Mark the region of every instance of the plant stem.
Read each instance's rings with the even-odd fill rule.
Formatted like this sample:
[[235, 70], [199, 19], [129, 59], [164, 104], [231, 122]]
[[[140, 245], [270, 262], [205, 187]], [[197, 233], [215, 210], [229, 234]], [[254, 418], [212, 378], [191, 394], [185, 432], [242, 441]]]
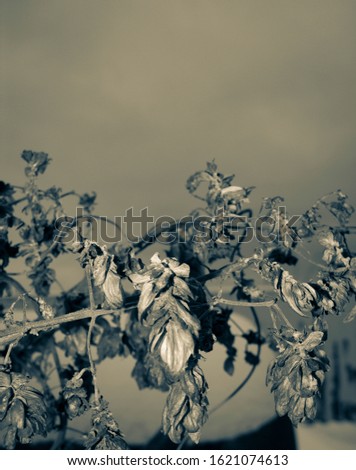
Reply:
[[[87, 343], [86, 341], [87, 349], [87, 353], [91, 372], [93, 381], [94, 391], [94, 398], [95, 404], [99, 404], [99, 392], [97, 382], [96, 369], [94, 361], [92, 356], [91, 345], [91, 338], [94, 325], [95, 325], [96, 317], [95, 315], [92, 315], [89, 326], [89, 329], [87, 335]], [[90, 305], [90, 309], [94, 314], [95, 310], [95, 302], [92, 281], [90, 265], [86, 265], [86, 274], [88, 286]]]
[[95, 302], [93, 288], [92, 284], [91, 269], [89, 265], [87, 265], [85, 269], [89, 295], [90, 309], [94, 311], [95, 309]]
[[111, 309], [98, 309], [94, 311], [90, 309], [83, 309], [63, 315], [54, 318], [27, 322], [20, 326], [10, 327], [0, 332], [0, 346], [8, 344], [22, 337], [28, 333], [37, 335], [42, 330], [50, 330], [62, 324], [68, 323], [88, 318], [97, 317], [115, 313], [115, 310]]
[[216, 298], [212, 301], [213, 305], [222, 304], [234, 306], [245, 307], [271, 307], [276, 304], [277, 300], [278, 299], [272, 299], [274, 300], [256, 302], [244, 301], [235, 301], [227, 299], [221, 298]]
[[26, 295], [32, 302], [34, 306], [34, 309], [39, 316], [41, 316], [39, 309], [38, 303], [35, 298], [30, 295], [22, 285], [21, 283], [11, 277], [6, 273], [1, 271], [0, 276], [0, 280], [2, 280], [7, 283], [14, 286], [13, 287], [23, 296], [23, 299]]
[[[60, 429], [55, 440], [54, 441], [51, 447], [51, 450], [55, 450], [61, 448], [65, 440], [65, 436], [67, 429], [67, 416], [64, 411], [60, 413]], [[52, 336], [50, 344], [51, 351], [58, 376], [60, 382], [60, 386], [63, 391], [65, 386], [65, 382], [63, 378], [62, 371], [62, 366], [59, 359], [58, 353], [56, 349], [56, 345], [53, 337]]]
[[89, 328], [87, 336], [87, 352], [90, 366], [90, 370], [92, 375], [94, 390], [94, 398], [95, 404], [99, 404], [99, 392], [97, 382], [96, 369], [94, 361], [92, 356], [91, 345], [91, 341], [92, 331], [95, 324], [96, 318], [96, 316], [92, 316], [90, 321]]
[[9, 363], [10, 359], [11, 352], [16, 343], [16, 340], [15, 342], [11, 343], [8, 348], [6, 355], [4, 359], [4, 361], [3, 365], [7, 365]]
[[289, 321], [279, 306], [275, 304], [276, 305], [271, 306], [272, 311], [273, 311], [277, 314], [283, 319], [286, 324], [286, 325], [292, 329], [294, 329], [294, 327]]

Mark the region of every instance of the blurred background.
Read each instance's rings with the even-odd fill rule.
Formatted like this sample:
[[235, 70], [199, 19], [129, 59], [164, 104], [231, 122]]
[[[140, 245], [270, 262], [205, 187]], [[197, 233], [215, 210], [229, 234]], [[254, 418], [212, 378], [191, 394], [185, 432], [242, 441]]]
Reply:
[[[257, 186], [252, 195], [252, 205], [256, 210], [265, 196], [284, 195], [288, 213], [300, 214], [323, 194], [340, 188], [355, 201], [356, 95], [356, 3], [352, 0], [299, 0], [212, 1], [208, 0], [95, 0], [1, 0], [0, 25], [0, 100], [1, 179], [16, 184], [23, 183], [21, 153], [25, 149], [48, 152], [54, 160], [42, 180], [45, 187], [55, 185], [83, 192], [95, 190], [98, 194], [97, 214], [110, 216], [121, 215], [131, 206], [136, 212], [147, 206], [151, 215], [184, 216], [196, 205], [184, 188], [187, 176], [205, 167], [205, 162], [214, 158], [224, 173], [235, 173], [238, 186]], [[158, 430], [164, 397], [157, 392], [139, 392], [131, 378], [129, 361], [114, 360], [99, 370], [102, 387], [129, 440], [140, 443]], [[257, 428], [274, 417], [272, 398], [264, 386], [265, 367], [272, 355], [266, 350], [264, 361], [250, 386], [211, 419], [202, 438], [208, 440], [231, 437]], [[355, 425], [342, 420], [300, 428], [297, 436], [299, 448], [356, 448]], [[206, 364], [212, 402], [217, 402], [235, 387], [237, 378], [217, 377], [216, 364], [223, 360], [218, 349], [214, 359]], [[335, 340], [342, 345], [347, 335], [354, 341], [356, 330], [335, 321]], [[64, 283], [68, 286], [76, 280], [77, 272], [63, 265]], [[348, 348], [348, 366], [356, 368], [354, 351]], [[356, 396], [354, 379], [348, 386], [347, 396]], [[113, 386], [113, 370], [117, 371], [117, 388]]]

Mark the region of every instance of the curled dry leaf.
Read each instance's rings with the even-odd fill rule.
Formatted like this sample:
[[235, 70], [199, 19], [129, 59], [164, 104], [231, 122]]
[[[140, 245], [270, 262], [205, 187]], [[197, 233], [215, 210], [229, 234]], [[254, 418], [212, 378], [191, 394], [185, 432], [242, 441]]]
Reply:
[[[183, 368], [194, 351], [194, 340], [192, 335], [188, 329], [183, 329], [179, 323], [175, 321], [169, 321], [165, 327], [165, 332], [164, 332], [160, 347], [160, 355], [163, 361], [167, 366], [172, 374], [178, 374]], [[155, 347], [153, 343], [152, 347], [153, 351]]]
[[316, 329], [326, 325], [321, 322], [315, 322], [313, 326], [314, 331], [299, 332], [290, 328], [284, 328], [278, 331], [273, 331], [280, 354], [273, 360], [268, 369], [266, 381], [274, 395], [276, 411], [279, 416], [288, 415], [295, 426], [306, 419], [315, 419], [318, 397], [325, 378], [325, 374], [329, 368], [329, 361], [325, 353], [320, 347], [323, 343], [326, 331]]
[[4, 436], [4, 444], [7, 449], [14, 449], [17, 442], [24, 444], [29, 443], [34, 435], [39, 434], [45, 436], [47, 431], [47, 412], [41, 392], [29, 385], [29, 378], [21, 374], [7, 371], [0, 371], [0, 431]]
[[135, 279], [135, 285], [141, 290], [138, 305], [138, 314], [141, 321], [150, 328], [149, 341], [149, 350], [152, 355], [159, 355], [166, 367], [168, 372], [173, 376], [179, 375], [184, 369], [189, 359], [194, 352], [196, 340], [200, 329], [200, 324], [197, 318], [190, 313], [187, 301], [194, 297], [185, 279], [189, 276], [189, 266], [185, 264], [180, 264], [176, 259], [170, 258], [161, 261], [157, 253], [151, 259], [151, 263], [147, 270], [140, 274], [135, 274], [131, 280]]
[[68, 380], [62, 393], [65, 404], [65, 409], [67, 414], [70, 419], [80, 416], [89, 408], [89, 404], [87, 398], [87, 392], [83, 385], [83, 379], [77, 374], [70, 380]]
[[187, 433], [194, 443], [198, 443], [200, 439], [201, 428], [207, 420], [208, 416], [208, 401], [206, 393], [208, 387], [201, 369], [197, 365], [194, 368], [186, 371], [177, 382], [172, 385], [169, 393], [163, 413], [162, 424], [164, 433], [167, 434], [172, 441], [178, 445]]
[[85, 445], [87, 449], [98, 450], [128, 450], [129, 448], [122, 435], [117, 422], [108, 408], [108, 404], [102, 397], [97, 405], [94, 406], [92, 416], [91, 429], [85, 440]]

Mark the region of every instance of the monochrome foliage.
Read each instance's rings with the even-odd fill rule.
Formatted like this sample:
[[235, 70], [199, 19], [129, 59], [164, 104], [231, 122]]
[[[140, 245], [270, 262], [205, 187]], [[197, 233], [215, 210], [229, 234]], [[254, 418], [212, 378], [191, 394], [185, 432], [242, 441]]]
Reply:
[[[248, 201], [254, 187], [241, 187], [233, 184], [234, 176], [220, 173], [214, 161], [188, 178], [186, 189], [200, 201], [199, 208], [193, 210], [190, 223], [172, 225], [165, 231], [175, 235], [168, 244], [159, 246], [157, 230], [136, 242], [125, 240], [108, 246], [88, 237], [78, 219], [65, 214], [63, 201], [69, 197], [75, 197], [85, 216], [100, 217], [93, 214], [96, 193], [78, 194], [74, 191], [65, 192], [57, 186], [42, 190], [37, 182], [52, 161], [46, 153], [26, 150], [21, 154], [25, 164], [26, 183], [21, 187], [0, 181], [0, 283], [1, 311], [0, 348], [3, 354], [0, 376], [0, 446], [9, 449], [30, 444], [35, 436], [45, 436], [52, 431], [57, 432], [51, 448], [64, 448], [69, 445], [66, 436], [70, 421], [86, 413], [91, 413], [91, 427], [80, 445], [88, 449], [127, 449], [128, 445], [100, 390], [95, 366], [107, 358], [131, 356], [135, 362], [132, 374], [140, 389], [153, 388], [168, 393], [162, 415], [162, 431], [181, 448], [188, 439], [197, 444], [209, 414], [208, 385], [204, 375], [202, 361], [218, 342], [226, 348], [226, 360], [221, 366], [228, 375], [240, 375], [234, 370], [238, 349], [253, 372], [260, 362], [261, 352], [267, 343], [277, 352], [267, 371], [267, 383], [274, 395], [276, 412], [281, 416], [287, 415], [294, 425], [316, 418], [318, 400], [330, 363], [323, 348], [328, 336], [328, 315], [344, 316], [344, 321], [352, 321], [356, 311], [349, 306], [356, 293], [355, 258], [349, 247], [348, 239], [354, 228], [349, 223], [354, 210], [340, 190], [322, 197], [292, 225], [287, 213], [279, 209], [283, 199], [277, 196], [262, 200], [260, 215], [269, 225], [269, 238], [254, 235], [246, 250], [247, 240], [256, 224]], [[69, 291], [62, 288], [54, 261], [63, 256], [78, 258], [84, 276]], [[233, 334], [239, 308], [248, 308], [255, 323], [255, 329]], [[310, 263], [319, 270], [313, 279], [306, 281], [295, 279], [292, 269], [297, 262]], [[324, 250], [320, 260], [311, 260], [304, 247], [313, 240]], [[261, 331], [259, 316], [268, 314], [272, 322], [268, 342]], [[65, 229], [76, 236], [71, 244], [58, 229], [58, 218], [69, 221]], [[156, 243], [158, 251], [149, 260], [141, 259], [143, 251]], [[238, 376], [236, 389], [224, 402], [233, 397], [249, 380]], [[303, 329], [293, 326], [294, 319], [304, 318]], [[233, 289], [227, 292], [228, 278], [232, 281]], [[53, 375], [58, 378], [58, 386], [53, 386]], [[202, 226], [193, 222], [201, 217]], [[54, 295], [54, 286], [62, 291]]]

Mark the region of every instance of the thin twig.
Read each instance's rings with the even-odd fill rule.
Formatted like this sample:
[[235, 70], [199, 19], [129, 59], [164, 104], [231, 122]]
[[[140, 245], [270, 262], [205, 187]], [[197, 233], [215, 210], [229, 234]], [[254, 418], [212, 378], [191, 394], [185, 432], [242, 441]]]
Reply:
[[331, 269], [326, 266], [327, 265], [323, 265], [312, 260], [305, 256], [302, 252], [295, 248], [293, 248], [293, 250], [295, 253], [306, 261], [315, 266], [319, 268], [324, 270], [325, 271], [329, 269]]
[[95, 309], [95, 301], [93, 288], [92, 284], [92, 280], [91, 269], [89, 265], [87, 265], [85, 270], [86, 272], [86, 277], [89, 295], [90, 308], [93, 312]]
[[7, 351], [6, 356], [5, 356], [3, 365], [7, 366], [6, 365], [10, 362], [10, 356], [13, 348], [16, 344], [16, 342], [14, 342], [10, 344]]
[[25, 298], [26, 296], [26, 294], [23, 294], [22, 297], [23, 307], [22, 312], [23, 310], [23, 316], [22, 321], [24, 325], [26, 323], [28, 319], [27, 318], [27, 303]]
[[278, 328], [276, 316], [275, 312], [271, 307], [270, 310], [270, 314], [273, 326], [273, 327], [276, 331]]
[[34, 321], [30, 321], [20, 326], [10, 327], [0, 332], [0, 346], [8, 344], [22, 337], [28, 333], [37, 335], [42, 330], [50, 330], [62, 324], [68, 323], [84, 319], [106, 315], [115, 313], [115, 310], [111, 309], [110, 310], [104, 309], [98, 309], [94, 311], [87, 308], [49, 319]]
[[253, 302], [247, 301], [234, 301], [229, 299], [219, 298], [214, 298], [212, 302], [213, 305], [223, 304], [227, 305], [243, 307], [270, 307], [276, 304], [277, 300], [277, 299], [266, 301]]
[[237, 270], [241, 271], [257, 261], [259, 261], [254, 257], [246, 258], [243, 260], [245, 264], [243, 266], [240, 259], [232, 263], [230, 262], [219, 268], [211, 271], [207, 274], [200, 276], [196, 278], [200, 283], [204, 283], [210, 280], [217, 278], [223, 274], [227, 278], [231, 274], [232, 274]]
[[[60, 412], [60, 429], [57, 435], [52, 444], [51, 449], [52, 450], [60, 449], [65, 441], [65, 437], [67, 429], [67, 416], [65, 412]], [[55, 342], [53, 336], [52, 337], [49, 344], [50, 344], [51, 351], [54, 362], [55, 368], [57, 372], [60, 384], [61, 389], [63, 390], [65, 386], [65, 382], [64, 378], [62, 374], [62, 366], [60, 362]]]
[[[87, 343], [86, 341], [87, 349], [87, 353], [90, 366], [90, 370], [92, 375], [94, 390], [94, 399], [96, 404], [100, 403], [99, 402], [99, 392], [97, 383], [96, 370], [95, 364], [92, 356], [91, 343], [92, 332], [95, 324], [96, 318], [95, 314], [91, 318], [87, 335]], [[88, 287], [90, 303], [90, 309], [94, 314], [95, 308], [95, 302], [93, 290], [91, 272], [90, 265], [86, 265], [86, 272]]]
[[39, 316], [40, 314], [38, 303], [35, 298], [30, 295], [22, 285], [20, 282], [10, 277], [7, 273], [1, 272], [0, 275], [0, 280], [2, 280], [7, 283], [11, 285], [23, 296], [25, 296], [30, 299], [34, 306], [34, 309]]
[[294, 327], [289, 321], [281, 309], [277, 304], [275, 304], [271, 306], [272, 311], [273, 311], [281, 317], [288, 327], [294, 329]]
[[94, 390], [94, 399], [96, 404], [100, 403], [99, 402], [99, 397], [100, 397], [97, 383], [96, 370], [95, 364], [92, 356], [91, 345], [91, 339], [93, 328], [95, 324], [96, 318], [96, 316], [92, 316], [91, 320], [90, 321], [89, 328], [87, 336], [87, 352], [90, 366], [90, 370], [92, 375]]
[[[63, 315], [49, 319], [46, 319], [34, 321], [29, 321], [21, 325], [7, 328], [6, 330], [0, 331], [0, 346], [3, 346], [15, 341], [27, 334], [37, 334], [42, 330], [50, 330], [62, 324], [68, 323], [94, 317], [92, 316], [98, 317], [115, 313], [115, 309], [98, 309], [94, 311], [91, 309], [86, 308], [81, 310], [76, 311]], [[240, 306], [253, 307], [256, 303], [244, 302], [238, 302], [237, 305]], [[268, 301], [271, 302], [263, 306], [271, 306], [275, 304], [275, 301]], [[262, 306], [260, 302], [257, 306]], [[216, 303], [225, 303], [220, 301]], [[136, 306], [131, 307], [136, 309]]]
[[182, 450], [184, 446], [188, 440], [189, 439], [189, 435], [187, 432], [178, 446], [176, 450]]

